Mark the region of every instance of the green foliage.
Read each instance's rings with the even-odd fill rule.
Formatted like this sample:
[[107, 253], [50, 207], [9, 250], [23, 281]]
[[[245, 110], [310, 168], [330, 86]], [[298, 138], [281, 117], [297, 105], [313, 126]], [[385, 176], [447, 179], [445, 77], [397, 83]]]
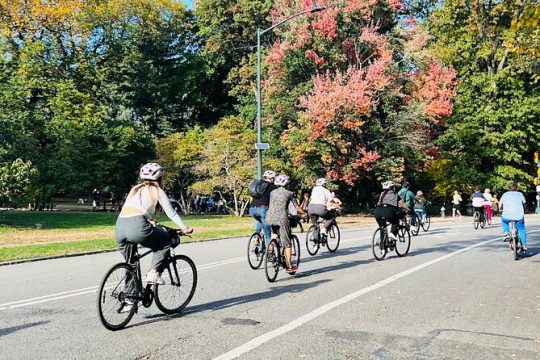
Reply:
[[[460, 188], [483, 184], [490, 187], [505, 187], [510, 180], [529, 185], [533, 176], [532, 155], [540, 142], [540, 134], [538, 130], [540, 87], [537, 81], [537, 70], [540, 65], [540, 57], [519, 50], [515, 45], [522, 40], [523, 35], [519, 30], [520, 26], [526, 26], [523, 19], [522, 6], [533, 5], [531, 1], [514, 2], [506, 1], [473, 4], [459, 0], [447, 0], [442, 8], [435, 11], [430, 22], [430, 32], [436, 37], [432, 47], [456, 68], [460, 76], [453, 114], [444, 133], [438, 140], [441, 152], [443, 166], [439, 178], [444, 183], [437, 186], [448, 190], [447, 184], [461, 184]], [[538, 32], [529, 34], [538, 40]]]
[[33, 185], [33, 181], [38, 172], [33, 166], [30, 161], [24, 161], [19, 158], [12, 162], [12, 163], [0, 166], [0, 204], [4, 203], [12, 206], [16, 208], [32, 200], [34, 196], [35, 189]]

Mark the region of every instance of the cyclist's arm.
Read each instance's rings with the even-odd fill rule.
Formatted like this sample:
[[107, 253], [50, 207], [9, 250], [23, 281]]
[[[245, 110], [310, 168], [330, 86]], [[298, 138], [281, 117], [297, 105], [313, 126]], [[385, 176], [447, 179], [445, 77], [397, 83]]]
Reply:
[[293, 205], [298, 212], [300, 214], [305, 215], [306, 213], [302, 207], [299, 204], [296, 198], [294, 198], [291, 200]]
[[183, 230], [188, 230], [189, 228], [185, 225], [180, 217], [174, 209], [171, 204], [165, 192], [161, 189], [159, 189], [159, 202], [164, 211], [171, 221], [172, 221], [181, 229], [185, 232], [187, 232]]
[[404, 208], [408, 211], [410, 211], [411, 210], [407, 204], [401, 199], [399, 199], [399, 205]]

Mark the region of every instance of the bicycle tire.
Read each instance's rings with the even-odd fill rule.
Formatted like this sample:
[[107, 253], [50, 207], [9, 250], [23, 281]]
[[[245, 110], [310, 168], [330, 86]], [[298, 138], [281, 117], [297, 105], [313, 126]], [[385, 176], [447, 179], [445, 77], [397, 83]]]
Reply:
[[480, 221], [480, 226], [482, 229], [485, 228], [486, 224], [486, 220], [485, 215]]
[[299, 240], [297, 236], [292, 234], [291, 239], [291, 247], [292, 245], [291, 254], [291, 263], [293, 267], [297, 267], [298, 269], [300, 262], [301, 258], [300, 255], [301, 253]]
[[176, 255], [168, 260], [166, 267], [161, 276], [166, 283], [165, 285], [154, 284], [154, 292], [155, 302], [158, 308], [165, 314], [172, 314], [180, 312], [188, 305], [195, 293], [198, 277], [196, 267], [193, 261], [188, 257], [184, 255]]
[[[382, 232], [381, 228], [379, 228], [375, 230], [372, 240], [372, 251], [374, 256], [377, 261], [380, 261], [384, 259], [388, 251], [385, 245], [385, 240], [387, 239], [383, 239], [383, 234], [385, 234], [386, 233]], [[386, 236], [387, 238], [387, 233]]]
[[327, 249], [331, 252], [335, 252], [338, 248], [340, 244], [340, 232], [339, 228], [336, 224], [332, 224], [328, 230], [326, 245]]
[[[279, 253], [279, 249], [276, 241], [272, 239], [268, 246], [265, 256], [265, 273], [266, 277], [269, 282], [273, 282], [276, 280], [279, 270], [279, 258], [280, 254]], [[272, 251], [268, 250], [271, 249]]]
[[431, 221], [431, 218], [429, 214], [430, 213], [426, 213], [426, 217], [424, 223], [422, 223], [422, 228], [424, 232], [427, 232], [429, 230]]
[[[103, 278], [98, 289], [97, 296], [97, 308], [100, 320], [104, 327], [112, 331], [120, 330], [127, 325], [134, 315], [137, 309], [137, 303], [134, 301], [130, 311], [126, 312], [121, 312], [123, 308], [127, 305], [126, 300], [125, 285], [128, 280], [129, 276], [135, 276], [132, 266], [125, 263], [118, 263], [109, 269]], [[132, 281], [136, 281], [134, 278]]]
[[511, 241], [512, 241], [513, 253], [513, 258], [514, 260], [518, 260], [519, 257], [518, 252], [518, 246], [519, 242], [517, 238], [517, 236], [514, 236]]
[[264, 259], [264, 255], [265, 249], [263, 236], [259, 233], [255, 232], [251, 236], [248, 241], [247, 256], [248, 262], [251, 268], [255, 270], [259, 269]]
[[306, 247], [308, 252], [311, 256], [315, 256], [317, 253], [320, 247], [320, 243], [317, 238], [318, 233], [317, 228], [315, 225], [311, 225], [306, 235]]
[[408, 253], [410, 249], [411, 241], [411, 236], [409, 231], [404, 227], [399, 227], [398, 230], [398, 240], [396, 241], [395, 248], [396, 254], [400, 257], [406, 256]]
[[411, 232], [413, 236], [417, 236], [419, 234], [420, 230], [420, 220], [418, 216], [416, 215], [415, 214], [413, 219], [411, 219]]
[[479, 214], [476, 212], [475, 211], [473, 219], [474, 229], [478, 229], [479, 225]]

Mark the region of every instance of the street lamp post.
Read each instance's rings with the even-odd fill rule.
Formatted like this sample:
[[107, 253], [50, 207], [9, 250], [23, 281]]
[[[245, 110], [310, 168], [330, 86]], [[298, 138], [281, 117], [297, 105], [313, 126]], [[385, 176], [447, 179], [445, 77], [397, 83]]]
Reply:
[[262, 115], [262, 106], [261, 75], [261, 37], [266, 33], [280, 26], [286, 22], [296, 17], [309, 13], [314, 13], [325, 10], [326, 7], [318, 6], [308, 10], [294, 14], [274, 25], [264, 30], [257, 29], [257, 148], [257, 178], [262, 179], [262, 149], [260, 145], [262, 142], [262, 125], [261, 121]]

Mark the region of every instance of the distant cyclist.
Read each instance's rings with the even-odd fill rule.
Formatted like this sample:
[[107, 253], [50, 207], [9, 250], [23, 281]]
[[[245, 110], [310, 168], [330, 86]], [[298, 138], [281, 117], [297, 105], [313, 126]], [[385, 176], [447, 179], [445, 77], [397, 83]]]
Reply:
[[333, 222], [336, 215], [336, 212], [332, 210], [328, 210], [327, 205], [332, 203], [334, 196], [332, 192], [327, 189], [327, 183], [325, 178], [318, 178], [316, 182], [311, 194], [308, 211], [311, 220], [315, 225], [319, 216], [320, 217], [326, 220], [321, 227], [321, 234], [327, 234], [327, 231]]
[[427, 214], [426, 210], [426, 207], [429, 203], [425, 197], [423, 192], [419, 189], [416, 194], [416, 199], [414, 203], [414, 211], [416, 214], [421, 223], [425, 223]]
[[409, 209], [408, 211], [413, 208], [416, 197], [412, 191], [410, 190], [410, 186], [411, 187], [409, 182], [405, 181], [402, 185], [402, 189], [398, 191], [398, 195], [403, 201], [407, 206], [405, 207], [401, 206], [402, 208]]
[[379, 197], [376, 208], [374, 210], [374, 215], [377, 222], [380, 227], [386, 226], [386, 222], [392, 224], [389, 236], [392, 240], [397, 240], [399, 221], [405, 214], [400, 208], [399, 206], [409, 211], [411, 210], [395, 191], [395, 183], [392, 181], [387, 181], [382, 184], [383, 190]]
[[267, 222], [266, 217], [268, 211], [270, 199], [270, 194], [276, 187], [273, 182], [277, 174], [273, 171], [269, 170], [264, 172], [262, 180], [257, 187], [251, 195], [253, 199], [250, 205], [249, 213], [255, 220], [255, 231], [260, 232], [263, 228], [265, 236], [265, 242], [267, 246], [270, 241], [271, 235], [271, 229]]
[[169, 254], [171, 239], [167, 231], [160, 227], [156, 227], [153, 218], [158, 203], [169, 218], [185, 233], [191, 233], [194, 229], [185, 225], [180, 217], [173, 208], [166, 193], [160, 188], [160, 183], [163, 172], [163, 168], [158, 163], [147, 163], [140, 170], [140, 178], [142, 182], [132, 188], [127, 197], [116, 223], [115, 232], [115, 239], [122, 254], [127, 259], [127, 248], [130, 242], [139, 244], [154, 251], [151, 267], [147, 275], [147, 283], [163, 284], [165, 283], [161, 277], [162, 266]]
[[286, 266], [286, 272], [291, 273], [295, 273], [298, 269], [292, 266], [291, 257], [291, 228], [289, 223], [288, 212], [289, 203], [292, 203], [295, 209], [301, 214], [305, 214], [304, 210], [299, 205], [294, 193], [285, 188], [289, 182], [289, 177], [285, 175], [280, 175], [275, 178], [274, 185], [278, 187], [270, 193], [270, 203], [267, 215], [267, 221], [270, 226], [275, 226], [279, 227], [279, 235], [284, 246], [284, 251]]
[[492, 200], [493, 198], [490, 192], [490, 188], [486, 188], [483, 194], [484, 198], [483, 207], [486, 212], [488, 221], [491, 222], [492, 218]]
[[525, 198], [521, 192], [517, 191], [517, 187], [516, 183], [511, 183], [508, 191], [503, 194], [499, 201], [499, 206], [502, 211], [502, 226], [504, 233], [504, 239], [507, 240], [510, 238], [509, 233], [510, 232], [509, 225], [510, 221], [517, 221], [516, 225], [518, 232], [519, 238], [522, 244], [522, 251], [527, 251], [527, 234], [525, 226], [524, 215], [526, 201]]
[[480, 220], [481, 222], [484, 218], [484, 210], [483, 205], [486, 200], [483, 193], [480, 192], [480, 188], [476, 186], [474, 192], [471, 196], [472, 205], [475, 211], [479, 212], [480, 216]]

